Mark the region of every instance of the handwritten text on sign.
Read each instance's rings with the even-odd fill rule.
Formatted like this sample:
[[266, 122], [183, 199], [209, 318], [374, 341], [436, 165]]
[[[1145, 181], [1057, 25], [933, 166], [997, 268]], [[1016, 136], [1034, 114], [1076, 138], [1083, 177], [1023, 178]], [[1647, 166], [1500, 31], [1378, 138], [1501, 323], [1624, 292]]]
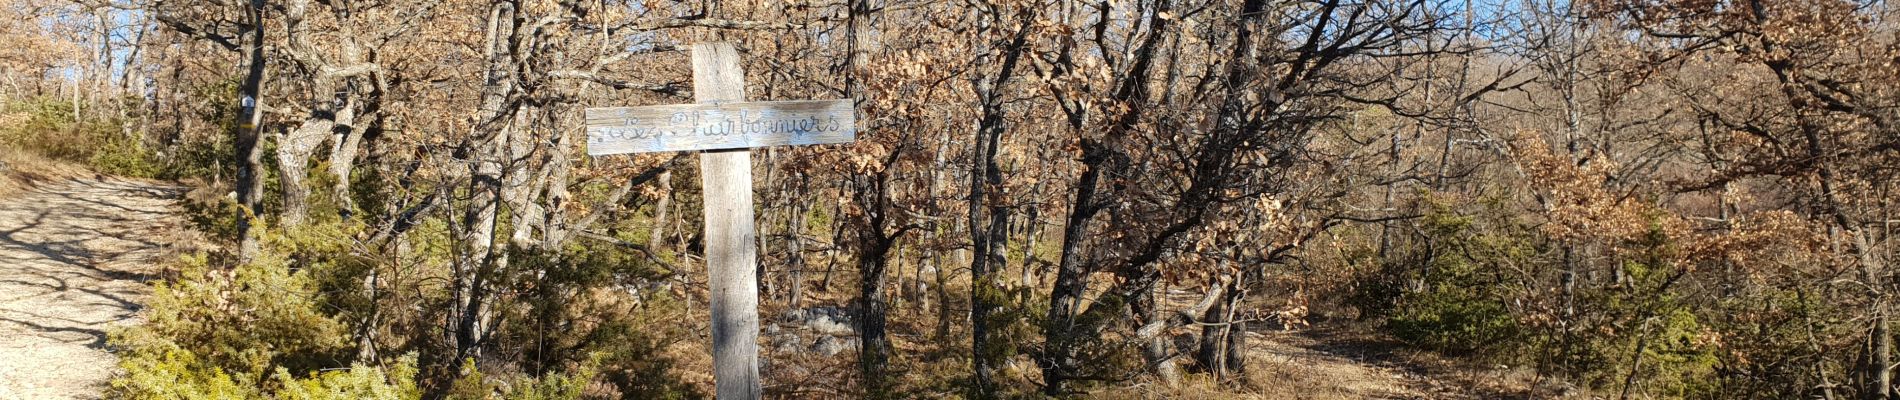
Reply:
[[855, 136], [854, 117], [851, 100], [811, 100], [805, 101], [741, 102], [669, 105], [636, 107], [590, 108], [585, 111], [589, 155], [761, 147], [769, 146], [844, 143], [853, 141]]

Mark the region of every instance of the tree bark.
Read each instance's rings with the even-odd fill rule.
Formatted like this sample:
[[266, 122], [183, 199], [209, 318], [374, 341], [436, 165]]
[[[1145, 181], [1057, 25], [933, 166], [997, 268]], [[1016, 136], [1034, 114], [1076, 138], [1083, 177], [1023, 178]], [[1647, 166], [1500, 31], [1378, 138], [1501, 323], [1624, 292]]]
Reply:
[[1011, 80], [1021, 56], [1028, 50], [1026, 44], [1034, 17], [1025, 11], [1007, 42], [999, 49], [1002, 59], [996, 77], [982, 80], [976, 88], [981, 102], [981, 113], [976, 136], [968, 202], [968, 223], [973, 249], [971, 264], [972, 281], [971, 308], [973, 368], [973, 386], [976, 398], [995, 397], [993, 377], [1003, 351], [991, 342], [991, 315], [1003, 298], [995, 272], [1005, 267], [1006, 255], [1002, 251], [1006, 247], [1009, 210], [1004, 204], [1009, 201], [998, 190], [1003, 187], [1002, 173], [995, 160], [1005, 128], [1002, 88]]
[[655, 203], [653, 216], [648, 240], [650, 244], [656, 248], [665, 243], [664, 238], [669, 220], [669, 210], [672, 206], [673, 188], [672, 181], [673, 173], [669, 170], [661, 173], [656, 180], [659, 186], [658, 193], [662, 193]]
[[1223, 287], [1222, 294], [1212, 307], [1206, 311], [1200, 322], [1204, 323], [1196, 354], [1196, 362], [1203, 370], [1219, 380], [1223, 380], [1244, 371], [1244, 348], [1245, 322], [1235, 321], [1235, 314], [1245, 293], [1239, 276], [1231, 276], [1219, 284]]
[[245, 10], [249, 39], [245, 44], [244, 52], [248, 61], [246, 73], [239, 90], [240, 102], [247, 102], [238, 114], [237, 129], [234, 142], [237, 169], [236, 186], [236, 199], [240, 208], [236, 217], [236, 228], [240, 259], [248, 260], [254, 256], [258, 250], [257, 232], [253, 232], [253, 222], [261, 211], [263, 186], [261, 171], [262, 148], [260, 144], [260, 137], [263, 103], [260, 94], [265, 71], [264, 27], [263, 16], [265, 0], [248, 0]]
[[[804, 229], [811, 202], [803, 196], [794, 197], [793, 214], [790, 219], [787, 234], [788, 239], [786, 243], [788, 275], [786, 295], [789, 307], [798, 310], [802, 303], [804, 280], [804, 271], [807, 267], [804, 256]], [[801, 189], [805, 186], [801, 184]]]
[[309, 208], [309, 188], [306, 180], [308, 176], [307, 165], [309, 158], [320, 143], [336, 126], [334, 122], [318, 116], [313, 116], [304, 121], [301, 125], [279, 137], [276, 153], [283, 200], [283, 208], [279, 215], [279, 225], [287, 230], [302, 226], [307, 217]]
[[[1894, 398], [1892, 369], [1894, 365], [1893, 354], [1893, 342], [1888, 313], [1890, 311], [1883, 291], [1875, 291], [1869, 311], [1872, 315], [1871, 328], [1869, 332], [1870, 348], [1871, 353], [1865, 371], [1868, 387], [1864, 394], [1864, 399], [1875, 400], [1884, 400]], [[1879, 259], [1878, 251], [1871, 246], [1865, 230], [1859, 229], [1849, 229], [1847, 234], [1854, 237], [1854, 247], [1860, 266], [1860, 274], [1871, 284], [1878, 282], [1886, 282], [1879, 275], [1883, 269]]]
[[[1170, 349], [1169, 336], [1164, 328], [1161, 332], [1136, 338], [1141, 341], [1141, 355], [1149, 373], [1151, 373], [1164, 384], [1173, 385], [1180, 381], [1179, 369], [1174, 361]], [[1167, 325], [1168, 317], [1161, 308], [1152, 281], [1138, 286], [1149, 288], [1134, 295], [1129, 303], [1130, 309], [1136, 317], [1136, 320], [1145, 325]]]
[[485, 54], [485, 76], [476, 122], [465, 141], [458, 147], [456, 156], [467, 161], [470, 176], [466, 191], [467, 199], [457, 229], [458, 254], [453, 270], [452, 297], [455, 322], [452, 331], [457, 360], [479, 359], [487, 321], [485, 306], [489, 295], [488, 280], [494, 265], [493, 249], [502, 175], [501, 160], [505, 155], [503, 145], [511, 128], [513, 111], [507, 100], [513, 96], [515, 61], [512, 44], [516, 31], [515, 4], [501, 0], [492, 4], [489, 10]]
[[1097, 204], [1096, 193], [1103, 167], [1108, 155], [1101, 146], [1090, 140], [1082, 140], [1084, 170], [1076, 185], [1077, 193], [1064, 229], [1054, 285], [1051, 289], [1049, 319], [1043, 329], [1046, 344], [1045, 354], [1041, 363], [1045, 384], [1045, 394], [1052, 396], [1063, 395], [1066, 391], [1065, 383], [1079, 368], [1076, 360], [1078, 342], [1089, 338], [1073, 334], [1077, 328], [1075, 319], [1087, 284], [1087, 272], [1084, 263], [1084, 242], [1089, 222], [1100, 208]]
[[[1039, 363], [1045, 379], [1044, 393], [1053, 397], [1066, 393], [1066, 381], [1078, 370], [1077, 351], [1078, 341], [1093, 337], [1076, 334], [1076, 318], [1087, 284], [1088, 274], [1085, 243], [1093, 217], [1106, 206], [1106, 202], [1097, 198], [1113, 196], [1112, 192], [1102, 192], [1099, 186], [1103, 174], [1117, 167], [1110, 162], [1116, 161], [1112, 143], [1123, 137], [1139, 122], [1147, 96], [1144, 92], [1159, 47], [1168, 32], [1169, 19], [1162, 16], [1171, 10], [1171, 1], [1157, 1], [1155, 12], [1150, 15], [1148, 32], [1129, 61], [1130, 67], [1119, 78], [1111, 99], [1129, 107], [1114, 119], [1104, 137], [1108, 144], [1084, 137], [1081, 141], [1083, 171], [1075, 185], [1076, 190], [1062, 234], [1053, 287], [1050, 291], [1049, 317], [1043, 328], [1045, 347], [1043, 356]], [[1077, 108], [1083, 110], [1070, 118], [1071, 129], [1081, 132], [1084, 128], [1086, 108]], [[1108, 21], [1105, 17], [1096, 28], [1103, 31]]]
[[353, 98], [345, 104], [343, 113], [349, 113], [349, 117], [339, 116], [338, 123], [342, 128], [334, 131], [328, 169], [329, 174], [333, 177], [332, 190], [340, 217], [349, 218], [354, 212], [354, 204], [351, 192], [353, 168], [366, 133], [355, 129], [354, 112], [355, 102]]
[[864, 214], [863, 224], [860, 228], [858, 263], [860, 274], [860, 292], [858, 300], [860, 351], [860, 367], [868, 397], [882, 398], [890, 395], [886, 375], [891, 346], [886, 335], [886, 326], [888, 301], [884, 284], [890, 251], [897, 238], [886, 233], [884, 226], [889, 203], [888, 196], [884, 191], [884, 173], [880, 172], [874, 176], [860, 178], [857, 197]]

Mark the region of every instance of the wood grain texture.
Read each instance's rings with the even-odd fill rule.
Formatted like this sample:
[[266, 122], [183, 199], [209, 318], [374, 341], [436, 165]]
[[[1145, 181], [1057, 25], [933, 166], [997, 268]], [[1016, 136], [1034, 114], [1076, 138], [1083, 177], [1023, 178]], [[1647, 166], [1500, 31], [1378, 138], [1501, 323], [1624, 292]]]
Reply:
[[[759, 399], [761, 392], [758, 364], [757, 261], [749, 150], [708, 151], [700, 156], [700, 164], [704, 198], [705, 248], [709, 279], [716, 394], [718, 400]], [[731, 43], [697, 43], [691, 47], [696, 100], [704, 104], [744, 100], [744, 77], [736, 50]]]
[[630, 107], [590, 108], [585, 111], [589, 155], [762, 147], [767, 146], [848, 143], [855, 139], [854, 113], [851, 100], [803, 100], [797, 101], [754, 102], [722, 101], [691, 104]]

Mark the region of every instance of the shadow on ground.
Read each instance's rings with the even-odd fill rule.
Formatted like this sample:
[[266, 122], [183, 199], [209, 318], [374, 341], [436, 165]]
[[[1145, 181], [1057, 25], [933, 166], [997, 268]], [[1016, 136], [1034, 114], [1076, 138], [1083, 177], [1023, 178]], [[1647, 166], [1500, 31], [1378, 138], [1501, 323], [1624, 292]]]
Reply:
[[49, 185], [0, 201], [0, 398], [96, 398], [116, 366], [107, 344], [107, 332], [114, 326], [134, 322], [142, 299], [149, 289], [146, 282], [155, 278], [152, 262], [181, 227], [173, 201], [183, 194], [182, 188], [145, 181], [114, 179], [84, 179]]

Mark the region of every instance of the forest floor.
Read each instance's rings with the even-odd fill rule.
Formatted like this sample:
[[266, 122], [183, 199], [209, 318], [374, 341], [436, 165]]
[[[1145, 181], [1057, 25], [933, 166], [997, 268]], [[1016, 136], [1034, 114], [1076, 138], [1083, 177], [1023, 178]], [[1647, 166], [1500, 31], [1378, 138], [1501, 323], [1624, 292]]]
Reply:
[[[1204, 375], [1189, 375], [1182, 384], [1174, 387], [1139, 385], [1136, 390], [1109, 398], [1220, 398], [1326, 400], [1373, 399], [1387, 400], [1540, 399], [1577, 399], [1586, 395], [1553, 380], [1541, 378], [1524, 366], [1507, 366], [1450, 358], [1400, 342], [1371, 324], [1336, 318], [1344, 313], [1335, 311], [1310, 326], [1285, 331], [1276, 324], [1264, 321], [1249, 325], [1246, 343], [1246, 370], [1239, 384], [1209, 382]], [[1171, 290], [1164, 301], [1175, 307], [1186, 307], [1198, 301], [1199, 296], [1189, 291]], [[1254, 306], [1270, 309], [1281, 301], [1264, 296], [1254, 299]]]
[[137, 313], [153, 279], [157, 279], [156, 260], [166, 254], [185, 224], [174, 201], [182, 192], [182, 188], [158, 182], [88, 175], [45, 180], [0, 197], [0, 399], [97, 399], [118, 368], [107, 342], [108, 331], [117, 326], [137, 323]]
[[1334, 327], [1311, 330], [1283, 331], [1276, 329], [1253, 329], [1248, 333], [1244, 379], [1238, 383], [1213, 383], [1200, 374], [1188, 375], [1180, 385], [1166, 387], [1150, 384], [1136, 385], [1135, 390], [1108, 394], [1102, 398], [1120, 399], [1195, 398], [1286, 400], [1423, 400], [1570, 399], [1579, 398], [1580, 393], [1554, 388], [1555, 382], [1544, 382], [1545, 388], [1534, 394], [1528, 390], [1538, 379], [1522, 367], [1472, 365], [1469, 361], [1452, 360], [1408, 347], [1385, 336], [1359, 327]]
[[[1248, 356], [1260, 371], [1250, 371], [1249, 375], [1262, 390], [1263, 398], [1286, 399], [1485, 399], [1574, 398], [1582, 394], [1558, 387], [1559, 383], [1540, 380], [1526, 368], [1497, 365], [1475, 365], [1471, 362], [1452, 360], [1424, 351], [1410, 348], [1383, 335], [1365, 332], [1363, 328], [1322, 329], [1298, 332], [1258, 331], [1250, 333]], [[1544, 387], [1535, 395], [1529, 389], [1541, 381]]]
[[1367, 354], [1361, 345], [1345, 345], [1322, 341], [1309, 334], [1286, 332], [1252, 332], [1247, 355], [1261, 371], [1254, 371], [1251, 378], [1270, 382], [1256, 382], [1268, 398], [1337, 399], [1396, 399], [1441, 398], [1427, 394], [1429, 379], [1407, 367], [1383, 361], [1384, 357]]
[[[0, 153], [0, 399], [97, 399], [118, 369], [107, 340], [112, 328], [137, 323], [141, 302], [160, 273], [154, 262], [179, 251], [173, 245], [194, 242], [182, 236], [184, 222], [175, 200], [185, 188], [166, 183], [99, 176], [78, 168]], [[1304, 399], [1469, 399], [1522, 398], [1533, 377], [1507, 366], [1476, 367], [1416, 351], [1365, 329], [1329, 328], [1293, 332], [1256, 328], [1248, 333], [1249, 385], [1244, 389], [1204, 382], [1168, 388], [1148, 386], [1120, 393], [1137, 397]]]

